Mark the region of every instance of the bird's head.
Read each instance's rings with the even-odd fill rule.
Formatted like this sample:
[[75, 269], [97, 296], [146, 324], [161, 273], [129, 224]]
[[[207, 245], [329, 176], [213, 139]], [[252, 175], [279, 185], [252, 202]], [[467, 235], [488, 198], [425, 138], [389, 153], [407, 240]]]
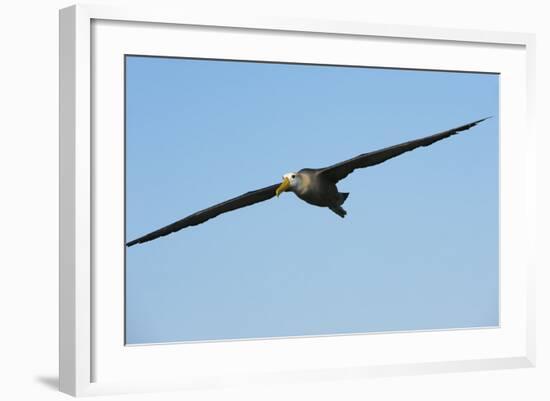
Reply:
[[292, 172], [284, 175], [282, 176], [283, 180], [282, 182], [276, 190], [276, 196], [278, 196], [283, 192], [288, 191], [292, 191], [298, 184], [299, 178], [297, 173]]

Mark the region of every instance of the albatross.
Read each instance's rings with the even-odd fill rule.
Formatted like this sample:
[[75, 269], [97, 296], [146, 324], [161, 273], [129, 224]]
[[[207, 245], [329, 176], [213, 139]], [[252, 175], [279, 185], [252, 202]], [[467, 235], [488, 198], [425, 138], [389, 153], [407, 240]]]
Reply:
[[322, 168], [304, 168], [296, 172], [291, 172], [283, 175], [281, 182], [256, 190], [247, 192], [241, 195], [194, 213], [173, 223], [142, 236], [127, 243], [128, 247], [154, 240], [188, 227], [201, 224], [221, 214], [245, 207], [277, 197], [284, 192], [292, 192], [300, 199], [312, 205], [328, 208], [343, 219], [347, 213], [342, 207], [349, 194], [338, 191], [337, 183], [346, 177], [356, 169], [373, 166], [417, 148], [429, 146], [436, 142], [470, 129], [490, 117], [487, 117], [470, 123], [435, 134], [359, 155], [350, 159]]

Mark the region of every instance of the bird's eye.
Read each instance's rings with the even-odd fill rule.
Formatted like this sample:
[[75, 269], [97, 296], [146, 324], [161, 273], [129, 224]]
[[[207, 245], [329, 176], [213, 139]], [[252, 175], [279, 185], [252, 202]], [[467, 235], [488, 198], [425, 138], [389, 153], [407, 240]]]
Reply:
[[294, 179], [295, 177], [295, 175], [292, 175], [291, 178]]

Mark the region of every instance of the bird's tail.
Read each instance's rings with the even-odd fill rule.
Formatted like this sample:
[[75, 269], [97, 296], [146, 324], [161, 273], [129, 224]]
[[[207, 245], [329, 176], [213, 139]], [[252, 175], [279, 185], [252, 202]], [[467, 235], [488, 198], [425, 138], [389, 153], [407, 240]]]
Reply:
[[349, 193], [339, 193], [340, 199], [340, 205], [344, 204], [344, 203], [348, 197], [349, 195]]

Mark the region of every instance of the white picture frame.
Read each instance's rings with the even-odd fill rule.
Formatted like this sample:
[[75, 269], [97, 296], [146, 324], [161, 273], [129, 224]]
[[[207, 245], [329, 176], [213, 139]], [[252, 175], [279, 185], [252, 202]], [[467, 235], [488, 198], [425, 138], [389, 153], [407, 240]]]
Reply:
[[[535, 236], [535, 134], [532, 128], [534, 73], [534, 36], [530, 34], [368, 24], [361, 22], [326, 21], [267, 18], [244, 19], [225, 15], [187, 15], [184, 11], [149, 8], [114, 8], [106, 6], [79, 5], [60, 10], [60, 390], [74, 396], [130, 392], [211, 388], [247, 384], [277, 383], [345, 378], [510, 368], [535, 366], [534, 314], [534, 259], [532, 248]], [[93, 136], [96, 129], [118, 132], [121, 124], [121, 54], [214, 56], [218, 58], [253, 58], [260, 60], [295, 61], [301, 46], [323, 46], [325, 62], [405, 68], [499, 72], [503, 76], [501, 98], [501, 243], [515, 245], [501, 248], [501, 324], [498, 328], [272, 340], [238, 341], [196, 344], [125, 347], [120, 334], [124, 324], [120, 257], [124, 251], [120, 222], [120, 163], [124, 150], [117, 135], [99, 140]], [[369, 46], [369, 61], [351, 55], [353, 46]], [[186, 48], [180, 43], [189, 34], [201, 48]], [[314, 50], [305, 62], [321, 62]], [[114, 195], [107, 201], [101, 194], [114, 188]], [[398, 45], [398, 51], [383, 50]], [[338, 48], [330, 41], [338, 38]], [[430, 57], [436, 49], [439, 57]]]

